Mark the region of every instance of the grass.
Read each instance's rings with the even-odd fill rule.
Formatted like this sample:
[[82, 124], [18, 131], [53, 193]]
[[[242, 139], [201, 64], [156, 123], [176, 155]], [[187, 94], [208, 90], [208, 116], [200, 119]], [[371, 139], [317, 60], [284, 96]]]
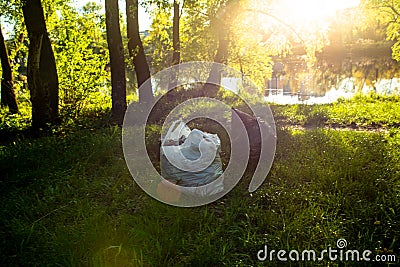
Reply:
[[328, 125], [371, 127], [383, 127], [387, 128], [400, 126], [400, 96], [383, 96], [375, 94], [365, 95], [360, 94], [351, 99], [347, 100], [343, 99], [331, 104], [317, 105], [307, 105], [303, 104], [289, 105], [272, 105], [274, 115], [277, 120], [288, 124], [311, 125], [321, 126]]
[[[318, 251], [336, 246], [337, 239], [344, 238], [348, 243], [348, 249], [371, 250], [375, 254], [400, 254], [400, 131], [391, 125], [386, 132], [370, 132], [338, 131], [330, 129], [308, 129], [278, 128], [278, 140], [275, 161], [266, 181], [258, 191], [251, 195], [246, 192], [246, 183], [241, 184], [221, 200], [206, 206], [195, 208], [178, 208], [159, 203], [148, 196], [134, 183], [125, 163], [121, 146], [121, 129], [105, 125], [102, 119], [88, 127], [67, 128], [36, 138], [21, 138], [0, 148], [0, 234], [1, 266], [259, 266], [263, 265], [276, 266], [278, 262], [258, 262], [256, 253], [266, 245], [271, 249], [299, 250], [312, 249]], [[347, 263], [323, 262], [299, 262], [294, 265], [342, 266]], [[290, 113], [291, 107], [278, 107], [284, 112]]]

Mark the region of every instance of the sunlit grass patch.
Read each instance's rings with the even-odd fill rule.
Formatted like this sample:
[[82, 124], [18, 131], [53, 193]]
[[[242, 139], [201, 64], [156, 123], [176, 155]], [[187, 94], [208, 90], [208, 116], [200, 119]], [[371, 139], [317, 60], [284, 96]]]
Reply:
[[[22, 139], [1, 148], [0, 215], [0, 230], [3, 237], [0, 246], [2, 252], [1, 265], [64, 265], [125, 266], [191, 266], [204, 265], [251, 266], [260, 265], [256, 254], [266, 243], [270, 249], [312, 249], [319, 251], [335, 245], [338, 238], [345, 238], [352, 249], [369, 249], [378, 253], [399, 252], [400, 194], [400, 131], [391, 125], [386, 132], [338, 131], [331, 129], [312, 127], [278, 127], [278, 140], [274, 164], [265, 182], [260, 189], [251, 195], [247, 192], [248, 177], [223, 199], [204, 207], [183, 209], [169, 206], [151, 199], [134, 182], [123, 158], [120, 128], [107, 126], [108, 121], [101, 108], [99, 113], [95, 113], [38, 138]], [[316, 107], [278, 107], [280, 114], [289, 114], [291, 122], [316, 123], [320, 126], [330, 122], [325, 119], [333, 113], [334, 107], [329, 105]], [[148, 126], [146, 138], [152, 158], [157, 157], [161, 126]], [[200, 120], [193, 123], [192, 127], [202, 127]], [[222, 154], [223, 160], [227, 162], [229, 154]], [[305, 115], [300, 120], [296, 114]]]
[[290, 105], [273, 105], [271, 106], [278, 123], [304, 125], [325, 126], [333, 125], [346, 126], [375, 127], [398, 127], [400, 124], [400, 108], [398, 96], [381, 96], [374, 94], [369, 95], [357, 95], [353, 98], [348, 100], [340, 100], [332, 104], [314, 105], [306, 105], [302, 104]]
[[[1, 185], [1, 230], [4, 238], [0, 245], [4, 256], [1, 261], [6, 264], [66, 265], [135, 266], [236, 265], [248, 266], [259, 264], [255, 253], [266, 244], [272, 249], [310, 249], [321, 250], [334, 245], [338, 238], [345, 238], [353, 249], [389, 250], [398, 251], [399, 242], [396, 238], [400, 233], [396, 226], [400, 223], [399, 210], [400, 137], [397, 131], [386, 133], [372, 133], [315, 129], [278, 130], [278, 141], [276, 157], [271, 171], [262, 187], [252, 195], [247, 194], [246, 185], [237, 187], [221, 200], [203, 207], [183, 209], [169, 206], [151, 199], [133, 181], [125, 164], [121, 148], [120, 130], [116, 127], [94, 131], [81, 130], [63, 139], [48, 137], [19, 143], [2, 149], [1, 166], [7, 166]], [[149, 135], [149, 142], [156, 142], [157, 135]]]

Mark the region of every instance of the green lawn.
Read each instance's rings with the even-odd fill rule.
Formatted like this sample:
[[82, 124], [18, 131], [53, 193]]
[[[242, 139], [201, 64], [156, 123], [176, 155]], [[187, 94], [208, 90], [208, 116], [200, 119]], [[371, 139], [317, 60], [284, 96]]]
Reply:
[[316, 105], [305, 105], [301, 104], [293, 105], [273, 105], [272, 109], [277, 120], [288, 124], [315, 125], [319, 126], [328, 125], [370, 127], [382, 127], [387, 128], [400, 126], [400, 96], [383, 96], [372, 94], [370, 95], [356, 95], [353, 99], [347, 100], [341, 100], [332, 104]]
[[[257, 192], [249, 196], [245, 183], [237, 187], [224, 198], [212, 204], [196, 208], [178, 208], [159, 203], [148, 196], [134, 183], [125, 163], [121, 146], [121, 130], [117, 127], [99, 126], [87, 129], [60, 131], [37, 138], [22, 137], [0, 148], [0, 213], [1, 253], [0, 266], [249, 266], [266, 265], [275, 266], [277, 262], [259, 262], [256, 253], [266, 245], [271, 249], [300, 250], [313, 249], [317, 251], [336, 246], [337, 239], [344, 238], [348, 243], [348, 249], [371, 250], [375, 254], [400, 254], [400, 131], [388, 122], [386, 132], [341, 131], [330, 129], [312, 129], [304, 130], [278, 127], [278, 140], [275, 161], [266, 181]], [[276, 107], [295, 123], [296, 118], [290, 114], [295, 107]], [[293, 263], [305, 266], [313, 264], [337, 266], [339, 262]], [[328, 105], [332, 115], [339, 104]], [[342, 124], [347, 115], [341, 114]], [[314, 105], [315, 110], [322, 108]], [[323, 121], [333, 120], [329, 117]]]

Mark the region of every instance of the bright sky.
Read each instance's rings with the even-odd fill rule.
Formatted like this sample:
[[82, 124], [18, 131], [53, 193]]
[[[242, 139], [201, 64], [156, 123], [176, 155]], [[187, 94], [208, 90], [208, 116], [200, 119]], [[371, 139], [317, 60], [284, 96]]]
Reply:
[[321, 19], [332, 16], [339, 10], [357, 6], [360, 4], [360, 0], [301, 0], [303, 1], [295, 0], [281, 0], [275, 7], [276, 11], [282, 16], [286, 17], [290, 20], [295, 21], [309, 21]]
[[[289, 0], [281, 0], [279, 6], [277, 6], [277, 10], [282, 14], [281, 16], [287, 17], [294, 21], [305, 20], [312, 20], [319, 19], [327, 17], [334, 15], [336, 11], [347, 8], [357, 6], [359, 5], [360, 0]], [[139, 24], [140, 30], [145, 30], [150, 28], [151, 23], [151, 19], [149, 15], [145, 11], [143, 7], [139, 6]], [[83, 6], [86, 2], [92, 1], [100, 4], [104, 6], [104, 0], [74, 0], [77, 4], [77, 6]], [[121, 12], [125, 12], [125, 1], [119, 0], [119, 6]]]
[[[144, 8], [139, 5], [139, 27], [141, 31], [150, 29], [151, 21], [150, 15], [146, 13]], [[88, 2], [95, 2], [102, 5], [104, 8], [105, 2], [105, 0], [72, 0], [77, 4], [78, 8], [83, 6]], [[119, 0], [119, 6], [120, 12], [125, 13], [125, 1], [123, 0]]]
[[[288, 17], [294, 20], [298, 20], [319, 19], [328, 16], [332, 15], [338, 10], [359, 5], [360, 0], [289, 0], [280, 0], [284, 2], [279, 7], [279, 13], [282, 13], [282, 16]], [[149, 15], [145, 11], [143, 7], [139, 6], [139, 24], [140, 30], [146, 30], [150, 28], [151, 23], [151, 19]], [[74, 0], [74, 1], [78, 7], [82, 7], [86, 3], [90, 1], [95, 2], [100, 4], [104, 7], [104, 0]], [[119, 4], [120, 12], [125, 13], [125, 0], [119, 0]], [[6, 36], [9, 30], [7, 25], [2, 25], [5, 27], [4, 32]]]

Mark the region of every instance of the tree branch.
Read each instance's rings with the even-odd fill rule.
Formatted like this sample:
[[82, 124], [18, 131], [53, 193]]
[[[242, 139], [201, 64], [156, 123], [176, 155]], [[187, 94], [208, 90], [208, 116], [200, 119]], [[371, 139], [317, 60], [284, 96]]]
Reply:
[[181, 16], [182, 16], [185, 4], [185, 0], [182, 1], [182, 6], [180, 12], [179, 18], [181, 18]]
[[383, 8], [387, 8], [393, 11], [393, 13], [394, 13], [398, 16], [400, 16], [399, 10], [398, 12], [393, 5], [385, 5], [381, 7]]
[[257, 13], [262, 14], [268, 16], [273, 19], [280, 23], [281, 24], [286, 27], [293, 32], [303, 45], [305, 45], [305, 42], [298, 32], [297, 33], [296, 29], [289, 24], [285, 22], [277, 17], [267, 12], [259, 10], [251, 9], [245, 9], [244, 11]]

